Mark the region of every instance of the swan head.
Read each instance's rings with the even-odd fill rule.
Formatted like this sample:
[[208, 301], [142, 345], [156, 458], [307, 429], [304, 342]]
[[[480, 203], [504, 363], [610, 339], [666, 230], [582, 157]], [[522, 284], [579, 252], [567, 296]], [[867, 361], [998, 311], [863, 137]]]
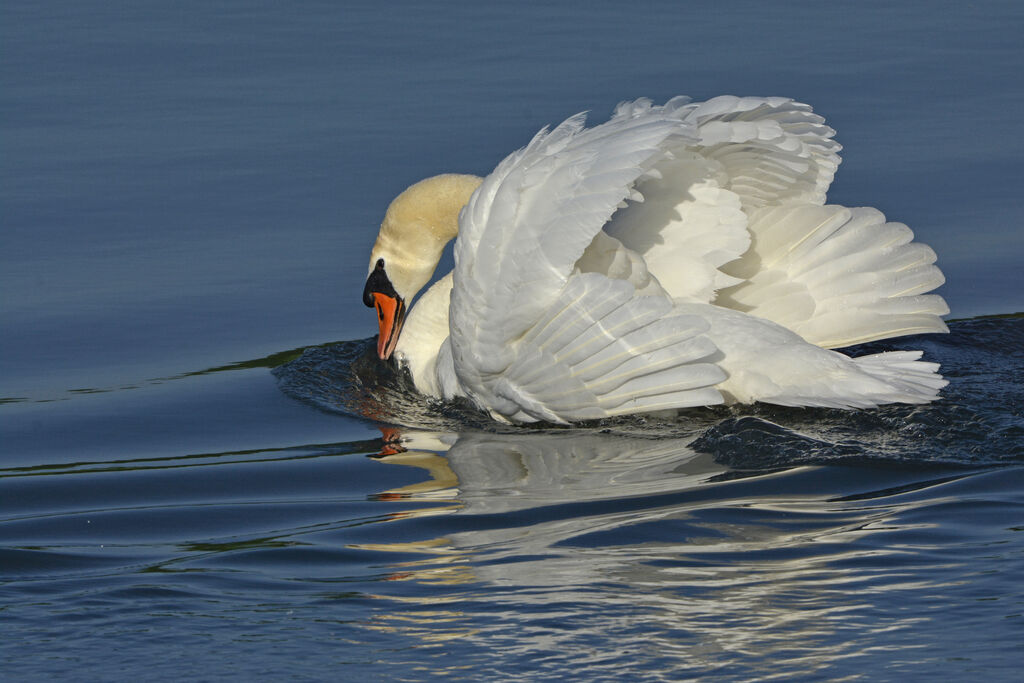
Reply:
[[363, 294], [364, 305], [376, 309], [379, 324], [378, 355], [384, 361], [394, 352], [404, 322], [408, 304], [431, 278], [446, 244], [458, 234], [458, 214], [483, 180], [475, 175], [445, 174], [426, 179], [411, 186], [396, 197], [388, 207], [370, 258], [369, 271]]

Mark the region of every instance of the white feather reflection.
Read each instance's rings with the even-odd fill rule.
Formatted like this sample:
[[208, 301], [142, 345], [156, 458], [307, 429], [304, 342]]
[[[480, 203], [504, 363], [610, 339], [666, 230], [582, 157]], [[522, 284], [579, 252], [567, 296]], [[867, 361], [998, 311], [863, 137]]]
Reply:
[[[920, 475], [893, 473], [836, 485], [835, 475], [810, 466], [743, 478], [690, 447], [693, 436], [657, 440], [587, 432], [493, 434], [406, 433], [388, 447], [380, 462], [420, 466], [431, 474], [430, 481], [383, 492], [382, 497], [452, 503], [409, 512], [404, 518], [436, 514], [420, 526], [437, 533], [417, 541], [358, 547], [422, 554], [422, 559], [393, 563], [389, 594], [376, 596], [392, 605], [366, 625], [373, 629], [400, 632], [436, 646], [450, 639], [510, 648], [531, 659], [543, 655], [546, 668], [572, 667], [583, 675], [609, 675], [613, 662], [592, 662], [582, 655], [587, 643], [617, 639], [620, 657], [658, 652], [677, 675], [704, 670], [728, 651], [777, 664], [777, 671], [810, 673], [862, 655], [855, 638], [836, 638], [844, 632], [868, 639], [890, 630], [894, 648], [914, 646], [905, 641], [924, 617], [920, 613], [878, 612], [878, 593], [943, 592], [950, 566], [936, 567], [892, 544], [895, 539], [920, 532], [899, 516], [914, 505], [892, 497], [891, 486], [941, 487], [944, 482], [920, 482]], [[903, 575], [921, 577], [939, 569], [941, 579], [908, 582]]]

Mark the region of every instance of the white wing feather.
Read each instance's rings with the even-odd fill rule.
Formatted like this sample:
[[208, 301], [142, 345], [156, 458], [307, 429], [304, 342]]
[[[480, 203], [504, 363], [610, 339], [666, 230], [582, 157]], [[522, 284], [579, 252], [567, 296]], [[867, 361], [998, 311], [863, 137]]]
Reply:
[[697, 129], [697, 141], [675, 141], [671, 156], [659, 162], [655, 168], [659, 175], [640, 182], [636, 188], [646, 201], [629, 205], [615, 215], [605, 231], [642, 255], [649, 269], [674, 298], [708, 303], [714, 300], [716, 290], [740, 283], [720, 268], [740, 256], [750, 247], [746, 212], [765, 205], [794, 201], [822, 204], [838, 165], [840, 145], [831, 139], [835, 132], [809, 106], [782, 98], [743, 98], [724, 96], [694, 105], [684, 98], [675, 98], [662, 107], [652, 106], [648, 99], [619, 105], [614, 118], [641, 119], [652, 116], [674, 116]]
[[739, 98], [726, 96], [693, 105], [677, 98], [659, 109], [644, 101], [620, 106], [616, 115], [632, 119], [670, 110], [697, 128], [699, 138], [656, 166], [663, 179], [649, 179], [636, 186], [647, 201], [629, 206], [615, 215], [607, 231], [643, 257], [649, 270], [677, 300], [708, 302], [757, 315], [787, 327], [815, 345], [832, 348], [908, 334], [948, 331], [940, 316], [949, 312], [942, 297], [925, 294], [944, 282], [931, 248], [912, 242], [913, 234], [905, 225], [887, 222], [878, 210], [822, 206], [840, 160], [833, 130], [806, 105], [779, 98]]
[[[898, 352], [853, 359], [825, 349], [915, 332], [947, 331], [939, 316], [949, 311], [941, 297], [924, 294], [944, 281], [929, 247], [911, 243], [913, 233], [874, 210], [822, 205], [840, 159], [832, 130], [807, 106], [787, 99], [720, 97], [698, 105], [678, 97], [657, 108], [645, 99], [620, 105], [609, 123], [587, 130], [578, 114], [505, 159], [481, 185], [460, 215], [447, 335], [436, 356], [436, 385], [444, 396], [467, 395], [499, 419], [560, 422], [723, 402], [760, 400], [785, 405], [864, 407], [895, 401], [930, 402], [945, 383], [917, 352]], [[435, 349], [444, 333], [430, 316], [408, 320], [436, 338]]]
[[833, 138], [835, 131], [824, 123], [824, 118], [812, 112], [811, 106], [784, 98], [763, 98], [723, 96], [689, 107], [686, 119], [697, 124], [700, 135], [699, 150], [705, 158], [719, 162], [728, 178], [726, 186], [740, 197], [745, 209], [791, 201], [805, 201], [822, 204], [840, 161], [838, 153], [842, 147]]
[[721, 370], [703, 360], [717, 351], [701, 334], [707, 326], [694, 319], [672, 315], [672, 300], [660, 294], [641, 296], [630, 282], [574, 269], [577, 262], [621, 202], [631, 195], [633, 185], [663, 157], [668, 140], [684, 139], [690, 129], [676, 117], [656, 114], [640, 117], [621, 117], [585, 131], [582, 116], [574, 116], [549, 133], [541, 131], [528, 146], [507, 158], [483, 182], [461, 214], [449, 318], [451, 335], [438, 364], [440, 374], [447, 372], [448, 357], [461, 389], [496, 415], [519, 420], [539, 419], [557, 422], [673, 407], [721, 402], [713, 385], [725, 377]]
[[718, 349], [703, 333], [709, 328], [707, 322], [695, 316], [673, 315], [673, 303], [665, 296], [641, 296], [627, 281], [611, 279], [593, 272], [570, 277], [562, 300], [551, 307], [516, 345], [515, 359], [489, 387], [491, 411], [518, 421], [543, 420], [554, 422], [597, 418], [630, 413], [719, 403], [723, 400], [714, 385], [725, 379], [725, 372], [708, 360]]
[[676, 306], [677, 313], [703, 318], [710, 325], [707, 335], [720, 350], [722, 356], [717, 362], [729, 377], [717, 386], [728, 402], [748, 403], [758, 401], [787, 406], [812, 406], [838, 408], [865, 408], [893, 402], [924, 403], [934, 400], [939, 389], [948, 383], [936, 374], [937, 364], [920, 362], [921, 351], [890, 352], [855, 358], [808, 343], [793, 331], [765, 319], [718, 306], [699, 303], [683, 303]]
[[939, 316], [950, 312], [941, 296], [924, 294], [945, 282], [932, 249], [920, 243], [912, 243], [913, 232], [903, 224], [886, 222], [883, 214], [875, 209], [795, 204], [754, 210], [749, 228], [753, 239], [751, 250], [740, 259], [725, 266], [724, 271], [746, 282], [720, 292], [716, 304], [771, 320], [796, 332], [808, 342], [827, 348], [837, 348], [880, 339], [926, 332], [947, 332], [947, 328]]

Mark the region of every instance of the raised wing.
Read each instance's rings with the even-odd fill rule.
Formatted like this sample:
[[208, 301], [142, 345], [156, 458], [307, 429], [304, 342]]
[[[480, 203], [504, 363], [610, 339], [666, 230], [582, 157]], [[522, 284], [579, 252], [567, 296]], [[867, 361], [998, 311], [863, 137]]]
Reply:
[[[668, 297], [638, 295], [634, 287], [624, 280], [614, 280], [592, 272], [571, 276], [564, 291], [565, 301], [547, 310], [521, 339], [509, 347], [515, 351], [511, 362], [499, 375], [480, 378], [480, 388], [467, 392], [488, 407], [494, 417], [520, 422], [543, 421], [559, 423], [665, 409], [722, 403], [722, 397], [714, 386], [726, 378], [725, 372], [712, 362], [719, 349], [704, 335], [709, 324], [698, 316], [676, 314]], [[446, 398], [461, 394], [465, 387], [466, 367], [457, 368], [452, 350], [452, 336], [443, 346], [438, 361], [439, 380]], [[449, 381], [457, 374], [460, 384]]]
[[822, 205], [840, 161], [839, 153], [841, 146], [833, 138], [835, 131], [824, 123], [824, 118], [812, 112], [811, 106], [784, 98], [767, 98], [722, 96], [686, 108], [685, 120], [697, 125], [700, 142], [694, 147], [703, 157], [720, 163], [725, 175], [725, 186], [738, 195], [745, 209], [793, 201], [805, 201]]
[[611, 122], [588, 130], [583, 128], [584, 115], [575, 115], [550, 132], [541, 131], [527, 147], [509, 156], [486, 178], [461, 213], [455, 251], [455, 298], [466, 304], [453, 307], [453, 325], [474, 325], [481, 328], [479, 339], [488, 345], [515, 340], [558, 298], [576, 262], [619, 204], [630, 195], [635, 181], [663, 157], [666, 139], [683, 136], [686, 130], [677, 120], [655, 115]]
[[692, 129], [675, 116], [652, 112], [642, 116], [620, 117], [589, 130], [583, 128], [583, 116], [574, 116], [550, 132], [541, 131], [527, 147], [507, 158], [483, 182], [461, 214], [450, 313], [450, 338], [438, 361], [440, 377], [449, 361], [462, 390], [498, 415], [517, 420], [564, 421], [722, 400], [712, 386], [725, 375], [713, 365], [702, 360], [715, 353], [715, 346], [701, 336], [704, 328], [698, 320], [671, 315], [672, 303], [665, 295], [640, 296], [631, 283], [577, 270], [574, 266], [619, 205], [629, 197], [638, 198], [632, 186], [665, 155], [667, 146], [694, 139]]
[[633, 119], [656, 115], [676, 117], [697, 131], [696, 141], [675, 141], [671, 156], [659, 161], [652, 174], [636, 185], [646, 201], [629, 205], [615, 215], [605, 231], [642, 255], [649, 269], [674, 298], [707, 303], [713, 301], [717, 290], [739, 283], [720, 268], [745, 253], [750, 243], [746, 213], [758, 207], [796, 201], [822, 204], [840, 160], [833, 130], [809, 106], [782, 98], [743, 98], [724, 96], [694, 105], [685, 98], [675, 98], [659, 108], [645, 100], [619, 105], [614, 118]]
[[949, 331], [939, 316], [950, 312], [942, 296], [925, 294], [945, 282], [941, 271], [935, 266], [936, 254], [926, 245], [912, 242], [913, 232], [904, 224], [886, 222], [885, 216], [876, 209], [796, 204], [758, 209], [751, 214], [752, 247], [745, 256], [727, 265], [725, 270], [745, 282], [720, 292], [716, 304], [769, 319], [795, 332], [809, 342], [827, 348], [838, 348], [875, 340], [911, 334]]
[[697, 105], [678, 98], [659, 108], [645, 101], [620, 106], [616, 116], [630, 118], [671, 111], [697, 129], [698, 139], [654, 166], [661, 178], [649, 177], [636, 185], [647, 201], [627, 206], [614, 217], [606, 231], [640, 254], [667, 292], [678, 299], [714, 304], [747, 312], [781, 324], [813, 343], [830, 349], [905, 334], [947, 331], [940, 317], [949, 311], [942, 297], [924, 294], [944, 282], [930, 247], [912, 242], [913, 233], [903, 224], [888, 223], [876, 209], [824, 206], [825, 195], [840, 161], [833, 131], [806, 105], [780, 98], [720, 97]]

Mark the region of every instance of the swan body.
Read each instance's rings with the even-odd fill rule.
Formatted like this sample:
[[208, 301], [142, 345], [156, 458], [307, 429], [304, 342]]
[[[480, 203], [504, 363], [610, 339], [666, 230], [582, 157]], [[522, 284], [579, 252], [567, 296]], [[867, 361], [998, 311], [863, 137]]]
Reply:
[[[825, 195], [840, 160], [833, 132], [808, 106], [785, 99], [720, 97], [700, 104], [678, 97], [659, 107], [644, 99], [620, 105], [608, 122], [588, 129], [577, 114], [503, 160], [487, 178], [450, 174], [424, 180], [400, 194], [389, 207], [372, 253], [363, 301], [377, 309], [380, 328], [377, 353], [408, 368], [418, 391], [441, 398], [465, 396], [499, 420], [565, 422], [691, 406], [761, 401], [783, 405], [860, 408], [895, 402], [926, 403], [947, 383], [915, 352], [890, 352], [853, 359], [831, 349], [906, 334], [948, 331], [940, 317], [949, 311], [941, 297], [927, 293], [944, 282], [930, 247], [914, 242], [911, 230], [872, 209], [825, 205]], [[445, 244], [455, 238], [455, 269], [430, 287], [406, 316], [406, 305], [431, 278]]]

